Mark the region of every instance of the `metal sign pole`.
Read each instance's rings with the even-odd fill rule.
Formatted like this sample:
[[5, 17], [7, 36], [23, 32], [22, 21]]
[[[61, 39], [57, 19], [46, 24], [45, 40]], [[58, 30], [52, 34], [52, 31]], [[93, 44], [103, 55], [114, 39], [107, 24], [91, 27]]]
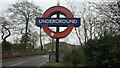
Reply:
[[60, 0], [57, 0], [57, 6], [61, 5], [60, 4]]
[[[66, 8], [62, 6], [60, 6], [60, 0], [58, 0], [57, 5], [57, 6], [52, 7], [46, 10], [43, 15], [42, 18], [36, 18], [36, 24], [37, 26], [41, 26], [46, 33], [53, 38], [56, 38], [56, 53], [55, 51], [56, 61], [58, 64], [59, 60], [59, 39], [62, 38], [66, 37], [72, 30], [75, 26], [76, 27], [80, 26], [80, 18], [73, 18], [73, 14]], [[60, 22], [56, 24], [56, 22], [51, 23], [49, 20], [65, 20], [68, 22]], [[54, 32], [50, 29], [48, 28], [50, 27], [56, 27], [56, 32]], [[68, 27], [63, 31], [59, 32], [60, 27]], [[64, 18], [60, 18], [60, 14], [65, 16], [69, 18], [62, 19]], [[56, 18], [52, 18], [50, 17], [54, 15], [58, 15], [57, 16]], [[47, 23], [41, 20], [47, 20], [48, 22]], [[75, 22], [71, 24], [71, 22], [72, 21]], [[71, 21], [69, 21], [70, 19]]]
[[[57, 38], [56, 41], [56, 63], [59, 63], [59, 38]], [[56, 32], [59, 32], [59, 26], [56, 27]], [[57, 6], [59, 6], [60, 5], [60, 1], [58, 0], [57, 1]], [[60, 14], [58, 12], [57, 14], [57, 18], [60, 18]]]
[[[56, 63], [60, 62], [59, 61], [59, 38], [57, 38], [56, 41]], [[56, 27], [56, 32], [59, 32], [59, 26]], [[58, 12], [57, 14], [57, 18], [60, 18], [60, 14]]]
[[[52, 7], [46, 10], [43, 15], [42, 18], [36, 18], [36, 24], [35, 22], [36, 26], [39, 26], [43, 28], [43, 29], [46, 33], [47, 34], [53, 38], [56, 38], [56, 53], [55, 51], [56, 63], [60, 62], [59, 61], [59, 39], [62, 38], [66, 37], [69, 33], [70, 35], [70, 33], [74, 27], [76, 27], [80, 26], [80, 18], [73, 18], [73, 14], [66, 8], [62, 6], [60, 6], [60, 0], [57, 0], [57, 6]], [[68, 22], [63, 22], [63, 21], [58, 23], [58, 22], [56, 21], [52, 23], [48, 20], [51, 20], [51, 21], [54, 20], [65, 20]], [[63, 31], [59, 32], [60, 27], [68, 27]], [[56, 27], [56, 32], [54, 32], [48, 27]], [[65, 16], [68, 18], [62, 19], [64, 18], [60, 18], [60, 14]], [[58, 18], [51, 18], [51, 16], [55, 15], [56, 13], [57, 17]], [[46, 22], [41, 20], [47, 20]], [[73, 21], [72, 23], [71, 25], [71, 21]], [[57, 24], [55, 23], [57, 22]]]

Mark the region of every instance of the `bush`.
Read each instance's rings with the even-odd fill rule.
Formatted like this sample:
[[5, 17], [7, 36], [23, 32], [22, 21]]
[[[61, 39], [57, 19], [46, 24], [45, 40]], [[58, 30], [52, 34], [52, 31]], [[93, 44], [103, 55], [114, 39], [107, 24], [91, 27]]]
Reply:
[[68, 48], [65, 48], [64, 52], [63, 50], [64, 54], [64, 60], [63, 58], [64, 62], [71, 62], [73, 64], [85, 64], [85, 58], [83, 50], [80, 46], [77, 46], [70, 49]]
[[77, 46], [77, 48], [73, 48], [72, 53], [72, 63], [75, 64], [83, 64], [81, 65], [85, 64], [85, 56], [83, 50], [80, 46]]
[[118, 66], [120, 62], [120, 57], [119, 59], [120, 53], [119, 55], [120, 49], [119, 51], [120, 45], [119, 47], [120, 43], [120, 39], [119, 41], [120, 36], [119, 35], [115, 36], [113, 36], [107, 35], [99, 39], [92, 39], [88, 40], [86, 44], [84, 49], [85, 53], [87, 56], [87, 62], [91, 64], [95, 64], [109, 67], [116, 66]]
[[6, 41], [2, 41], [2, 51], [10, 51], [11, 49], [12, 44], [11, 43]]
[[73, 49], [72, 52], [72, 63], [75, 64], [79, 64], [81, 60], [80, 59], [80, 54], [78, 50], [79, 49]]
[[65, 52], [64, 50], [64, 54], [63, 61], [66, 62], [72, 62], [72, 50], [68, 48], [66, 48]]

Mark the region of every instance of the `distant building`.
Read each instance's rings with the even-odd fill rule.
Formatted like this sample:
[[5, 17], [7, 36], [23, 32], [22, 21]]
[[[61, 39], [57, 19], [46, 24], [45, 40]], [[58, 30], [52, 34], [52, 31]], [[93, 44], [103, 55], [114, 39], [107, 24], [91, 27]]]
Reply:
[[[76, 47], [76, 45], [74, 45], [64, 42], [60, 42], [59, 45], [60, 43], [59, 47], [60, 45], [60, 50], [67, 48], [71, 48], [72, 49], [74, 47]], [[55, 49], [56, 43], [54, 42], [52, 42], [44, 45], [45, 47], [45, 49], [54, 51]]]

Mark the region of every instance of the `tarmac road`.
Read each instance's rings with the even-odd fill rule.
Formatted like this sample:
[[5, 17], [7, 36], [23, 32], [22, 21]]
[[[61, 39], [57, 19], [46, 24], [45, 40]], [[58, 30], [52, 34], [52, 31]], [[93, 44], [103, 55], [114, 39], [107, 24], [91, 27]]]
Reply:
[[38, 56], [24, 57], [14, 58], [2, 60], [2, 68], [6, 68], [15, 67], [13, 68], [20, 67], [18, 68], [22, 67], [21, 68], [25, 67], [29, 67], [27, 68], [32, 67], [38, 67], [42, 64], [48, 61], [49, 57], [48, 55], [38, 55]]

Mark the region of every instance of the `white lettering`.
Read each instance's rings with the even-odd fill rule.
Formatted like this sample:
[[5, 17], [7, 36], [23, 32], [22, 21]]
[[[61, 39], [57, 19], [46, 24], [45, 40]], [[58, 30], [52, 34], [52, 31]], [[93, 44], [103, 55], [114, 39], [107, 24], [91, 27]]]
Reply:
[[78, 21], [75, 19], [40, 19], [37, 21], [41, 24], [77, 24]]

